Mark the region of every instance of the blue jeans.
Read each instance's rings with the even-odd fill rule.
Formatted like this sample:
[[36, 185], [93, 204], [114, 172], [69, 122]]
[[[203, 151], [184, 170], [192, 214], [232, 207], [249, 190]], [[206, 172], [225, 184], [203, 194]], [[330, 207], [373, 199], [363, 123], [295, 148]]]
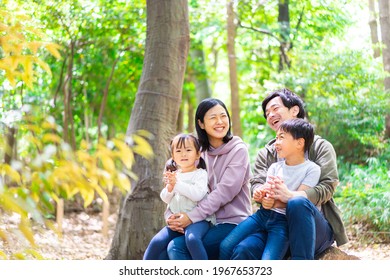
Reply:
[[[221, 241], [237, 226], [234, 224], [225, 223], [223, 224], [218, 224], [210, 227], [203, 239], [203, 245], [206, 250], [209, 259], [213, 260], [217, 260], [219, 257], [219, 249]], [[180, 236], [173, 239], [169, 244], [167, 250], [168, 255], [170, 260], [191, 260], [192, 258], [185, 244], [184, 236]]]
[[[290, 247], [291, 259], [298, 260], [311, 260], [333, 244], [334, 240], [333, 232], [327, 221], [317, 207], [306, 198], [302, 197], [294, 197], [287, 202], [286, 215], [288, 226], [288, 230]], [[256, 233], [249, 236], [238, 245], [235, 248], [232, 257], [234, 259], [254, 259], [259, 260], [264, 250], [266, 241], [262, 236]]]
[[262, 260], [279, 260], [283, 258], [287, 251], [288, 247], [288, 230], [286, 216], [271, 210], [267, 210], [261, 207], [257, 212], [249, 217], [238, 225], [222, 242], [220, 248], [220, 259], [238, 259], [238, 257], [233, 254], [235, 247], [248, 237], [255, 233], [257, 233], [262, 242], [264, 248], [259, 256]]
[[165, 227], [162, 229], [153, 237], [146, 250], [143, 259], [146, 260], [157, 260], [168, 259], [167, 251], [167, 247], [170, 241], [178, 237], [183, 237], [185, 244], [184, 246], [188, 249], [189, 254], [191, 255], [192, 259], [201, 260], [208, 260], [207, 254], [202, 242], [202, 239], [210, 227], [210, 223], [206, 221], [201, 221], [196, 223], [189, 225], [185, 230], [184, 234], [169, 229], [169, 227]]

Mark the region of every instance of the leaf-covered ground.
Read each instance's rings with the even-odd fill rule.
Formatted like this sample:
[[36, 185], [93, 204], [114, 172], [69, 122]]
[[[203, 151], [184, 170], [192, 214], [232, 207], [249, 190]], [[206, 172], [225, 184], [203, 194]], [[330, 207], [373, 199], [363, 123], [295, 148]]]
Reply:
[[[34, 226], [35, 240], [38, 246], [35, 250], [40, 253], [43, 258], [55, 260], [73, 260], [90, 259], [95, 260], [104, 259], [108, 252], [111, 244], [111, 240], [114, 233], [117, 214], [111, 214], [109, 217], [109, 229], [108, 236], [104, 237], [102, 233], [102, 221], [101, 214], [88, 214], [83, 212], [66, 214], [63, 221], [63, 234], [61, 239], [52, 230], [41, 230]], [[390, 260], [390, 243], [368, 242], [366, 238], [362, 242], [353, 237], [351, 242], [341, 247], [341, 249], [348, 253], [356, 256], [363, 260]], [[16, 234], [8, 234], [9, 239], [7, 243], [0, 240], [0, 251], [4, 252], [9, 256], [18, 252], [22, 252], [28, 245], [22, 238], [18, 238]], [[3, 215], [0, 218], [0, 229], [10, 231], [16, 227], [18, 219], [15, 217], [8, 217]]]

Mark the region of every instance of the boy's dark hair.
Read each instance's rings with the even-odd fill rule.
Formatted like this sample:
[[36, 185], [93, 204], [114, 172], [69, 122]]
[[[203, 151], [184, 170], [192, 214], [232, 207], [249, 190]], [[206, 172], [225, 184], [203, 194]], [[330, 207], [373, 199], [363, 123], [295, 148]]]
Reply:
[[305, 112], [303, 103], [302, 99], [290, 90], [288, 88], [284, 88], [272, 92], [268, 94], [262, 103], [263, 114], [266, 119], [267, 119], [266, 114], [266, 107], [269, 102], [274, 98], [276, 97], [280, 97], [281, 98], [284, 105], [285, 106], [289, 109], [290, 109], [295, 106], [299, 106], [299, 112], [297, 116], [299, 118], [304, 119], [305, 117]]
[[278, 131], [282, 131], [291, 134], [294, 139], [296, 139], [303, 138], [305, 142], [304, 151], [309, 151], [310, 148], [314, 140], [314, 129], [313, 125], [306, 121], [302, 119], [290, 119], [283, 122], [278, 129]]
[[225, 105], [221, 100], [214, 98], [208, 98], [201, 101], [197, 108], [195, 116], [195, 125], [197, 133], [198, 138], [203, 151], [209, 150], [210, 149], [210, 145], [207, 134], [205, 130], [201, 128], [198, 122], [200, 120], [203, 124], [204, 122], [204, 117], [207, 112], [208, 111], [213, 107], [217, 105], [221, 105], [225, 110], [227, 114], [229, 121], [229, 129], [227, 133], [223, 139], [223, 142], [226, 143], [230, 141], [233, 137], [232, 133], [231, 132], [231, 119], [228, 111]]
[[[176, 135], [173, 139], [172, 139], [170, 144], [171, 152], [172, 153], [175, 147], [173, 147], [173, 143], [174, 139], [178, 138], [178, 140], [176, 144], [176, 148], [179, 148], [186, 147], [185, 145], [186, 141], [192, 141], [194, 145], [196, 152], [200, 152], [201, 147], [200, 144], [198, 140], [194, 135], [181, 133], [183, 134]], [[178, 168], [177, 164], [176, 163], [173, 159], [174, 158], [170, 158], [166, 163], [165, 166], [165, 170], [168, 171], [172, 172], [177, 170]], [[197, 167], [198, 168], [206, 169], [206, 164], [203, 158], [200, 157], [199, 160]]]

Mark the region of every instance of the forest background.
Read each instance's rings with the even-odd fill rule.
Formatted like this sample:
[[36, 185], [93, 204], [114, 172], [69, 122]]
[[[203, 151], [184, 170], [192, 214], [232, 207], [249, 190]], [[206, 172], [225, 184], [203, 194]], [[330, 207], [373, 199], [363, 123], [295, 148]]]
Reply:
[[[17, 0], [0, 2], [0, 156], [2, 160], [0, 184], [0, 215], [19, 214], [18, 230], [9, 231], [6, 225], [0, 225], [0, 241], [4, 246], [12, 235], [22, 236], [34, 246], [33, 222], [55, 231], [55, 206], [62, 198], [66, 201], [65, 208], [77, 205], [87, 208], [101, 200], [108, 201], [117, 188], [128, 201], [140, 175], [136, 167], [139, 160], [168, 156], [168, 139], [179, 131], [194, 132], [194, 109], [201, 99], [211, 96], [221, 99], [231, 110], [234, 134], [240, 135], [249, 146], [252, 164], [259, 149], [275, 135], [266, 124], [261, 108], [261, 102], [266, 94], [274, 89], [288, 87], [304, 99], [309, 119], [315, 126], [317, 133], [331, 142], [337, 152], [340, 181], [335, 196], [351, 235], [357, 235], [369, 241], [389, 242], [390, 222], [389, 122], [390, 98], [386, 66], [389, 62], [385, 40], [390, 34], [389, 0], [371, 1], [346, 0], [342, 1], [317, 0], [311, 1], [264, 0], [222, 1], [167, 1], [188, 8], [189, 30], [189, 49], [180, 97], [178, 112], [173, 109], [175, 121], [170, 123], [169, 110], [165, 113], [166, 138], [155, 141], [158, 133], [141, 129], [134, 132], [129, 129], [134, 105], [141, 86], [148, 30], [153, 30], [147, 19], [147, 4], [165, 1], [84, 1]], [[139, 220], [147, 221], [155, 216], [151, 230], [133, 229], [144, 235], [142, 243], [128, 245], [126, 258], [139, 258], [149, 239], [162, 224], [162, 202], [154, 195], [155, 212], [144, 211]], [[5, 253], [0, 246], [0, 258], [38, 258], [34, 251]], [[176, 54], [181, 51], [168, 44], [157, 46]], [[112, 249], [124, 228], [117, 226]], [[161, 188], [161, 167], [153, 170]], [[110, 258], [123, 258], [121, 254], [111, 250]], [[160, 154], [155, 152], [156, 145], [167, 152]], [[111, 201], [119, 208], [123, 199]], [[164, 117], [156, 115], [147, 121]]]

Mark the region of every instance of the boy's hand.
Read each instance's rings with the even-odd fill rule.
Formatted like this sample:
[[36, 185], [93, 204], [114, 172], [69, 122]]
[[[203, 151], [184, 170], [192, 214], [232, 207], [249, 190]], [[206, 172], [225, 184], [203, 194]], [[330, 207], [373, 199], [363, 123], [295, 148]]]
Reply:
[[256, 188], [258, 189], [255, 189], [253, 194], [253, 198], [256, 202], [261, 203], [261, 202], [263, 198], [263, 192], [260, 188]]
[[267, 197], [267, 196], [262, 199], [262, 207], [265, 209], [271, 209], [273, 206], [275, 202], [275, 199], [270, 197]]

